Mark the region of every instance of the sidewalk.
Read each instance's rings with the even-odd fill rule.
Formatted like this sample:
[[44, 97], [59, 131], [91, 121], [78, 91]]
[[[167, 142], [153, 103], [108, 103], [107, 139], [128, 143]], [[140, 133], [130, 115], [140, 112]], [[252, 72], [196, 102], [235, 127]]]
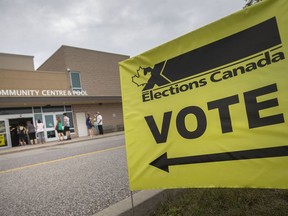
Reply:
[[[167, 199], [172, 199], [176, 197], [183, 191], [180, 189], [167, 189], [165, 190], [150, 190], [140, 191], [134, 194], [132, 198], [131, 200], [131, 197], [129, 197], [93, 215], [94, 216], [148, 216], [152, 214], [159, 206], [162, 203], [166, 202]], [[132, 200], [133, 198], [133, 204], [134, 208], [132, 208]]]
[[72, 140], [58, 141], [48, 142], [43, 144], [39, 144], [31, 145], [29, 144], [24, 146], [20, 146], [8, 148], [0, 149], [0, 155], [1, 155], [18, 152], [26, 151], [34, 149], [43, 148], [60, 145], [64, 145], [78, 142], [83, 141], [85, 141], [99, 139], [107, 137], [122, 135], [124, 135], [124, 131], [119, 131], [121, 132], [115, 132], [109, 133], [102, 135], [97, 135], [92, 137], [88, 136], [76, 138], [70, 139]]

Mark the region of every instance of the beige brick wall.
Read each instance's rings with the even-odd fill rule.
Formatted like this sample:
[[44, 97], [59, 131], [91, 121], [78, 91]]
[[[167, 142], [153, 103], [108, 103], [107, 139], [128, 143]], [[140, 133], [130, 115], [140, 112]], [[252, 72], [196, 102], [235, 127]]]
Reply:
[[[51, 56], [39, 69], [44, 70], [66, 71], [68, 67], [72, 71], [80, 72], [82, 88], [91, 96], [121, 96], [119, 67], [118, 63], [130, 57], [129, 56], [96, 51], [66, 46], [62, 46], [58, 51]], [[65, 67], [61, 61], [61, 57], [65, 62]]]
[[2, 69], [21, 70], [30, 71], [34, 71], [34, 60], [33, 62], [34, 57], [32, 56], [22, 55], [12, 54], [0, 53], [0, 68]]
[[69, 77], [66, 73], [62, 72], [46, 72], [32, 71], [10, 70], [4, 69], [0, 69], [1, 80], [1, 84], [0, 89], [18, 89], [29, 90], [33, 89], [42, 90], [69, 90], [70, 88], [69, 81]]
[[48, 71], [59, 71], [66, 72], [66, 66], [65, 62], [64, 49], [59, 48], [53, 55], [40, 66], [37, 70]]
[[72, 107], [73, 113], [73, 117], [76, 136], [78, 136], [77, 126], [76, 113], [82, 113], [84, 112], [85, 114], [89, 113], [91, 117], [99, 111], [100, 112], [103, 118], [103, 127], [109, 126], [113, 126], [113, 128], [117, 129], [117, 125], [123, 125], [123, 117], [122, 104], [120, 103], [106, 103], [108, 104], [104, 104], [98, 105], [100, 104], [90, 105], [73, 105]]

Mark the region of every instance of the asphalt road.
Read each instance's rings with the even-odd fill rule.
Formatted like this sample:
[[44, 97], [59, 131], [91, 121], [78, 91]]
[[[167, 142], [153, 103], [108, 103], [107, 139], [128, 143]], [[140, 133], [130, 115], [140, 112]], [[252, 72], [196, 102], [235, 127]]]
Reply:
[[53, 215], [62, 216], [71, 215], [89, 216], [106, 208], [109, 206], [130, 196], [125, 148], [124, 143], [124, 135], [86, 141], [65, 145], [60, 145], [10, 154], [0, 155], [0, 215], [3, 216], [49, 216]]

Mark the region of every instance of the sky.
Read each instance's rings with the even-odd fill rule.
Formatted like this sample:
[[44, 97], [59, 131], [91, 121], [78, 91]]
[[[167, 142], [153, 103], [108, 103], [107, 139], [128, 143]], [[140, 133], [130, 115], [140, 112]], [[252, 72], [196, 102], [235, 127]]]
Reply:
[[243, 0], [81, 0], [0, 0], [0, 53], [7, 53], [34, 56], [35, 70], [63, 45], [131, 56], [135, 56], [190, 32], [227, 16], [242, 9], [246, 2]]

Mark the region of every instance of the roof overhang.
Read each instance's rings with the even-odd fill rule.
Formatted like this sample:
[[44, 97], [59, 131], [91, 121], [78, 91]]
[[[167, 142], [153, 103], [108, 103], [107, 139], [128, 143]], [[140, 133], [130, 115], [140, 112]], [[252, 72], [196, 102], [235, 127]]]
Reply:
[[122, 103], [122, 99], [121, 96], [81, 96], [79, 97], [73, 96], [69, 97], [0, 97], [0, 107], [17, 107], [38, 106], [45, 106], [49, 105], [53, 106], [58, 105], [68, 105], [87, 104], [93, 104], [114, 103]]

